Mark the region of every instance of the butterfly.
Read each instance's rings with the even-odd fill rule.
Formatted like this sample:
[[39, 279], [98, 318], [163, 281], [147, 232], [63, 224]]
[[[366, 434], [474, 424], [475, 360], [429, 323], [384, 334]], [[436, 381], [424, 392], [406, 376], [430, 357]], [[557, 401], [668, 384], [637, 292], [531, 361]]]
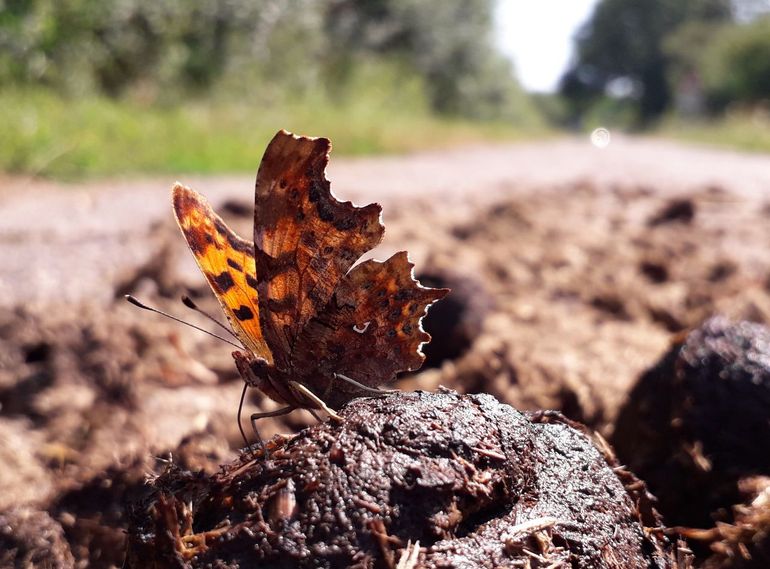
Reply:
[[256, 181], [253, 242], [242, 239], [224, 223], [200, 194], [178, 183], [172, 189], [174, 214], [198, 265], [215, 294], [234, 333], [245, 348], [231, 354], [246, 387], [255, 387], [284, 407], [271, 412], [251, 415], [252, 425], [256, 433], [256, 418], [286, 414], [295, 409], [323, 410], [336, 419], [336, 410], [353, 398], [373, 391], [395, 379], [397, 372], [417, 370], [425, 360], [420, 347], [431, 339], [420, 324], [430, 305], [447, 294], [449, 290], [423, 287], [413, 277], [413, 266], [405, 252], [398, 252], [384, 262], [370, 260], [354, 264], [381, 241], [384, 233], [379, 204], [360, 207], [335, 199], [325, 174], [332, 143], [326, 138], [301, 137], [280, 130], [268, 145], [259, 168]]

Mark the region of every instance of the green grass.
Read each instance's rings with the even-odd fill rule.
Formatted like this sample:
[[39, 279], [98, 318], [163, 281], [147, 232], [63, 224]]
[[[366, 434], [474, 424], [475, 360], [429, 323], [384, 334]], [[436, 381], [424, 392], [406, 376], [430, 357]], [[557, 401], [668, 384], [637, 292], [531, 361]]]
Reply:
[[362, 96], [333, 101], [328, 96], [316, 96], [299, 101], [266, 105], [214, 97], [207, 101], [187, 101], [174, 105], [143, 105], [129, 99], [117, 100], [96, 96], [65, 98], [47, 91], [11, 89], [0, 90], [0, 171], [67, 179], [120, 174], [253, 172], [268, 141], [279, 128], [313, 136], [326, 136], [333, 141], [336, 156], [403, 152], [491, 140], [510, 140], [543, 132], [536, 122], [524, 129], [502, 124], [482, 124], [436, 117], [429, 112], [419, 93], [419, 86], [406, 85], [399, 92], [365, 89]]
[[734, 113], [718, 119], [695, 121], [684, 121], [680, 119], [668, 119], [661, 124], [657, 130], [657, 134], [680, 140], [756, 152], [770, 152], [770, 116], [766, 113], [754, 112], [756, 113]]

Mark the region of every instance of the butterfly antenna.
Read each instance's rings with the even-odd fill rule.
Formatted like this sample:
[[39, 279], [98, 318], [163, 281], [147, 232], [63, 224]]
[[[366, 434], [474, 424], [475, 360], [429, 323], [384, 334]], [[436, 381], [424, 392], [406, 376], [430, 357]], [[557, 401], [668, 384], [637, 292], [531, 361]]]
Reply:
[[239, 349], [243, 349], [243, 346], [236, 344], [228, 339], [204, 329], [198, 326], [180, 319], [172, 315], [158, 309], [146, 305], [142, 303], [137, 299], [131, 295], [125, 295], [125, 299], [130, 303], [142, 309], [157, 313], [180, 323], [188, 326], [205, 333]]
[[191, 298], [184, 294], [181, 298], [182, 303], [187, 307], [197, 312], [202, 315], [221, 328], [236, 339], [239, 339], [231, 330], [215, 318], [197, 306]]

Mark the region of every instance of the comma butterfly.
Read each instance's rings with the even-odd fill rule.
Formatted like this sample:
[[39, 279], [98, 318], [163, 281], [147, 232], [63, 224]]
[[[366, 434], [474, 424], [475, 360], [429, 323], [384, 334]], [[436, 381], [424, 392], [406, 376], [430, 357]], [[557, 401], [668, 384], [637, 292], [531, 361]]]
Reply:
[[406, 252], [400, 252], [383, 262], [371, 260], [352, 266], [365, 253], [381, 242], [384, 232], [378, 203], [360, 207], [334, 199], [325, 172], [331, 146], [329, 139], [300, 137], [280, 130], [268, 145], [257, 174], [254, 221], [254, 243], [244, 240], [230, 230], [199, 193], [177, 183], [173, 189], [173, 204], [177, 221], [198, 264], [214, 292], [234, 332], [245, 348], [231, 354], [244, 381], [285, 406], [277, 411], [252, 415], [252, 426], [258, 417], [288, 413], [295, 408], [322, 409], [336, 418], [334, 411], [351, 399], [394, 380], [397, 372], [417, 370], [425, 359], [419, 348], [431, 338], [420, 325], [429, 305], [446, 295], [449, 290], [422, 287], [414, 278]]

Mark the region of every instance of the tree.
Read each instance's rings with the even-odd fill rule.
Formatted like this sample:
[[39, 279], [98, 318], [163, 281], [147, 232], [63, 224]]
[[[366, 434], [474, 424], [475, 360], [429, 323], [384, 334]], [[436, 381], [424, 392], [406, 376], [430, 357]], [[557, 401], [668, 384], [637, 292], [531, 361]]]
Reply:
[[333, 94], [349, 92], [357, 70], [374, 61], [405, 72], [404, 77], [419, 77], [435, 111], [478, 118], [531, 122], [534, 108], [515, 80], [509, 61], [496, 50], [493, 40], [493, 0], [444, 0], [435, 3], [416, 0], [166, 0], [0, 0], [0, 83], [42, 84], [72, 95], [95, 91], [118, 97], [137, 92], [146, 100], [161, 96], [172, 102], [183, 96], [206, 93], [225, 84], [225, 92], [268, 99], [322, 89]]
[[576, 59], [562, 79], [560, 92], [575, 101], [579, 110], [604, 93], [620, 80], [627, 88], [628, 96], [636, 100], [640, 121], [645, 122], [661, 114], [669, 105], [671, 97], [667, 76], [670, 59], [664, 47], [666, 38], [687, 22], [718, 22], [732, 20], [732, 6], [730, 0], [601, 0], [588, 23], [579, 31], [576, 40]]
[[717, 33], [706, 48], [700, 63], [699, 71], [702, 76], [709, 103], [713, 109], [720, 110], [730, 103], [749, 105], [765, 103], [770, 100], [770, 16], [766, 16], [749, 23], [726, 26]]
[[[518, 115], [535, 111], [516, 81], [509, 61], [495, 48], [493, 40], [493, 0], [443, 0], [439, 2], [425, 2], [421, 0], [331, 0], [326, 17], [328, 36], [335, 39], [336, 53], [345, 60], [368, 53], [401, 59], [425, 79], [433, 108], [447, 114], [459, 114], [480, 118], [496, 118], [523, 119]], [[345, 69], [346, 65], [337, 58], [333, 63], [336, 69]]]

